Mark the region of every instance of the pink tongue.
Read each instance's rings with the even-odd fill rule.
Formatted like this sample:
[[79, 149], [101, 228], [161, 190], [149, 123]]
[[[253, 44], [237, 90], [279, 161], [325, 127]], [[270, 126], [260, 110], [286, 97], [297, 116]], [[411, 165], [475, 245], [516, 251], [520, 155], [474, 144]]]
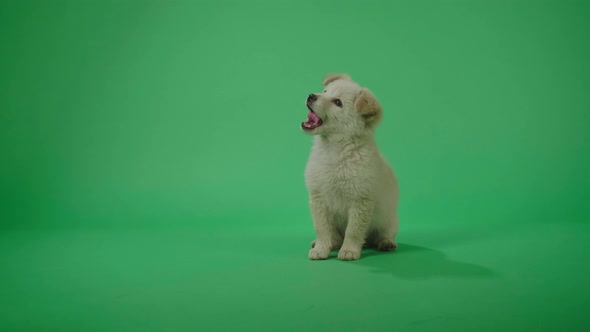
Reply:
[[319, 118], [315, 113], [311, 112], [309, 112], [308, 117], [308, 123], [314, 125], [318, 124], [319, 120]]

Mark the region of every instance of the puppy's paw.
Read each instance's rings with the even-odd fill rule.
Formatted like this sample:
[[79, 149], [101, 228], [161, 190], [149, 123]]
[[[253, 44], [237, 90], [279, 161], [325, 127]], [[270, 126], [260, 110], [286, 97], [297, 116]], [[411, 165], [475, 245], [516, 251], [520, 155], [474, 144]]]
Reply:
[[392, 251], [396, 249], [398, 247], [397, 246], [396, 242], [388, 239], [384, 239], [379, 242], [377, 248], [380, 251]]
[[356, 260], [360, 258], [361, 254], [360, 250], [350, 249], [346, 248], [342, 248], [339, 252], [338, 257], [340, 260], [349, 261]]
[[314, 248], [309, 251], [309, 259], [312, 260], [322, 260], [327, 259], [330, 253], [330, 251], [319, 247], [320, 246], [315, 246]]

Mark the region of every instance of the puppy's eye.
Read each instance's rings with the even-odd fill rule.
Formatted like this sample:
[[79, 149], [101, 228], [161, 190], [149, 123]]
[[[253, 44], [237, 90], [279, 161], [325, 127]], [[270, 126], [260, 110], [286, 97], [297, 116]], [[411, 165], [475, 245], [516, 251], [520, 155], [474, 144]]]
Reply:
[[323, 93], [326, 93], [327, 91], [328, 90], [324, 90]]
[[334, 99], [333, 101], [336, 106], [341, 107], [342, 107], [342, 103], [340, 99]]

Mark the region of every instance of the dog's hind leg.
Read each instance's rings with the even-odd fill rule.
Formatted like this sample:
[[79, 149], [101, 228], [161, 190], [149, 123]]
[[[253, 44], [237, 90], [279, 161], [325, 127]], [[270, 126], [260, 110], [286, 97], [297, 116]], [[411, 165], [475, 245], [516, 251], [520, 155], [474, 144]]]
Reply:
[[398, 231], [399, 225], [399, 221], [397, 213], [394, 213], [386, 219], [383, 223], [378, 226], [377, 232], [377, 236], [375, 241], [377, 249], [381, 251], [391, 251], [397, 249], [397, 244], [395, 240]]

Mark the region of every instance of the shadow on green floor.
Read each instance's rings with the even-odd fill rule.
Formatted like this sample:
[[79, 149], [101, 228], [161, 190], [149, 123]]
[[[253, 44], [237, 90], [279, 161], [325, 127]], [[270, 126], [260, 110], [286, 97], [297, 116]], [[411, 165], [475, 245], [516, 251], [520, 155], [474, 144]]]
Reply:
[[442, 252], [434, 249], [407, 244], [400, 243], [398, 249], [393, 252], [381, 252], [369, 249], [363, 250], [363, 258], [353, 263], [365, 266], [375, 273], [383, 273], [390, 274], [394, 277], [406, 279], [454, 278], [488, 278], [497, 277], [496, 273], [490, 269], [479, 265], [451, 260]]

